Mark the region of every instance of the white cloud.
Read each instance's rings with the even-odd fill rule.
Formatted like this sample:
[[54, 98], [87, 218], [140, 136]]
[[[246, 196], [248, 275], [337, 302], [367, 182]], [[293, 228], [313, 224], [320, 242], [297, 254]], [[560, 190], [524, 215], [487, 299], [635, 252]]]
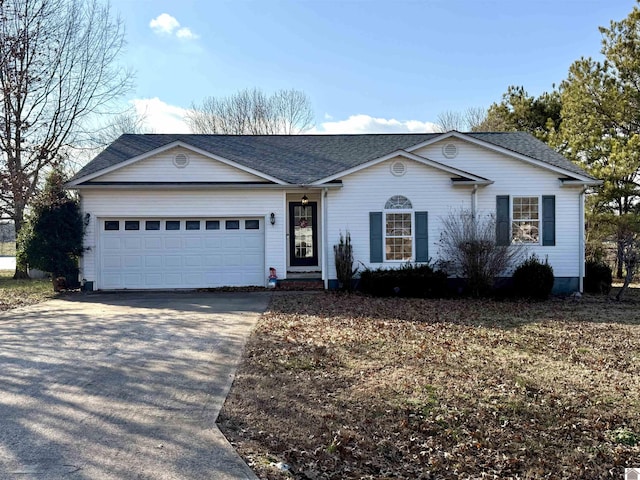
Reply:
[[172, 16], [166, 13], [164, 13], [150, 21], [149, 25], [155, 33], [164, 34], [172, 34], [172, 32], [180, 26], [180, 23]]
[[138, 115], [144, 118], [145, 127], [154, 133], [191, 133], [185, 121], [185, 116], [188, 110], [181, 107], [167, 104], [156, 97], [145, 99], [135, 99], [131, 101]]
[[424, 122], [416, 120], [399, 121], [394, 119], [377, 118], [362, 114], [350, 116], [347, 120], [332, 121], [322, 122], [320, 128], [314, 129], [313, 133], [342, 134], [383, 133], [428, 133], [437, 132], [437, 124], [430, 122]]
[[179, 29], [176, 33], [176, 37], [181, 39], [192, 40], [199, 38], [199, 36], [194, 33], [187, 27], [184, 27]]
[[194, 40], [200, 37], [187, 27], [182, 27], [178, 20], [174, 17], [166, 13], [163, 13], [150, 21], [149, 26], [156, 34], [163, 35], [175, 35], [177, 38], [185, 40]]

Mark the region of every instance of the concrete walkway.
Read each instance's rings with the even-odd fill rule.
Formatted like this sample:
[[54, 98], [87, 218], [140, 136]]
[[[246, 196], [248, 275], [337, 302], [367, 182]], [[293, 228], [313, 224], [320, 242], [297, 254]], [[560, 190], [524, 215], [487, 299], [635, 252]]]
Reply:
[[247, 338], [269, 299], [269, 293], [139, 293], [75, 296], [0, 314], [0, 479], [130, 479], [177, 480], [202, 479], [231, 480], [256, 478], [218, 430], [215, 420], [227, 394]]

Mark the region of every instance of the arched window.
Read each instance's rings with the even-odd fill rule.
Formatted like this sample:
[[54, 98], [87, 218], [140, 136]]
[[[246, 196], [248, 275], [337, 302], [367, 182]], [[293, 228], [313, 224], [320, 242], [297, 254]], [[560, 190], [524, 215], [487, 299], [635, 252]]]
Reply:
[[385, 209], [411, 209], [413, 208], [410, 200], [405, 197], [401, 195], [395, 195], [388, 200], [385, 205]]
[[388, 199], [385, 205], [384, 220], [385, 261], [410, 261], [414, 258], [413, 251], [413, 213], [411, 200], [401, 195], [395, 195]]

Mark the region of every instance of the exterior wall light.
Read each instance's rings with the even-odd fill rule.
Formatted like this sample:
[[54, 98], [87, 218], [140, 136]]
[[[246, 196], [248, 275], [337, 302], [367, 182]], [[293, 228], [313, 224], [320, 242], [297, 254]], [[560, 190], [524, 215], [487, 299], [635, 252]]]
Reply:
[[275, 225], [276, 220], [275, 217], [275, 213], [272, 212], [270, 215], [270, 221], [271, 225]]
[[301, 200], [301, 202], [302, 206], [306, 206], [308, 204], [309, 200], [307, 196], [305, 195], [304, 195]]

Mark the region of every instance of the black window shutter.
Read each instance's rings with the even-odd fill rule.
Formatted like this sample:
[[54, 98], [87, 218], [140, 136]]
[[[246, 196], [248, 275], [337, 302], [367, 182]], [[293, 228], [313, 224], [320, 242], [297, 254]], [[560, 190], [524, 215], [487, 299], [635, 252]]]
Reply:
[[428, 251], [428, 212], [415, 212], [415, 262], [428, 262], [429, 258]]
[[542, 246], [555, 246], [555, 196], [542, 196]]
[[382, 212], [370, 212], [370, 263], [383, 263], [383, 239], [382, 216]]
[[508, 195], [496, 196], [496, 244], [500, 246], [505, 246], [510, 245], [511, 241], [510, 236], [510, 200]]

